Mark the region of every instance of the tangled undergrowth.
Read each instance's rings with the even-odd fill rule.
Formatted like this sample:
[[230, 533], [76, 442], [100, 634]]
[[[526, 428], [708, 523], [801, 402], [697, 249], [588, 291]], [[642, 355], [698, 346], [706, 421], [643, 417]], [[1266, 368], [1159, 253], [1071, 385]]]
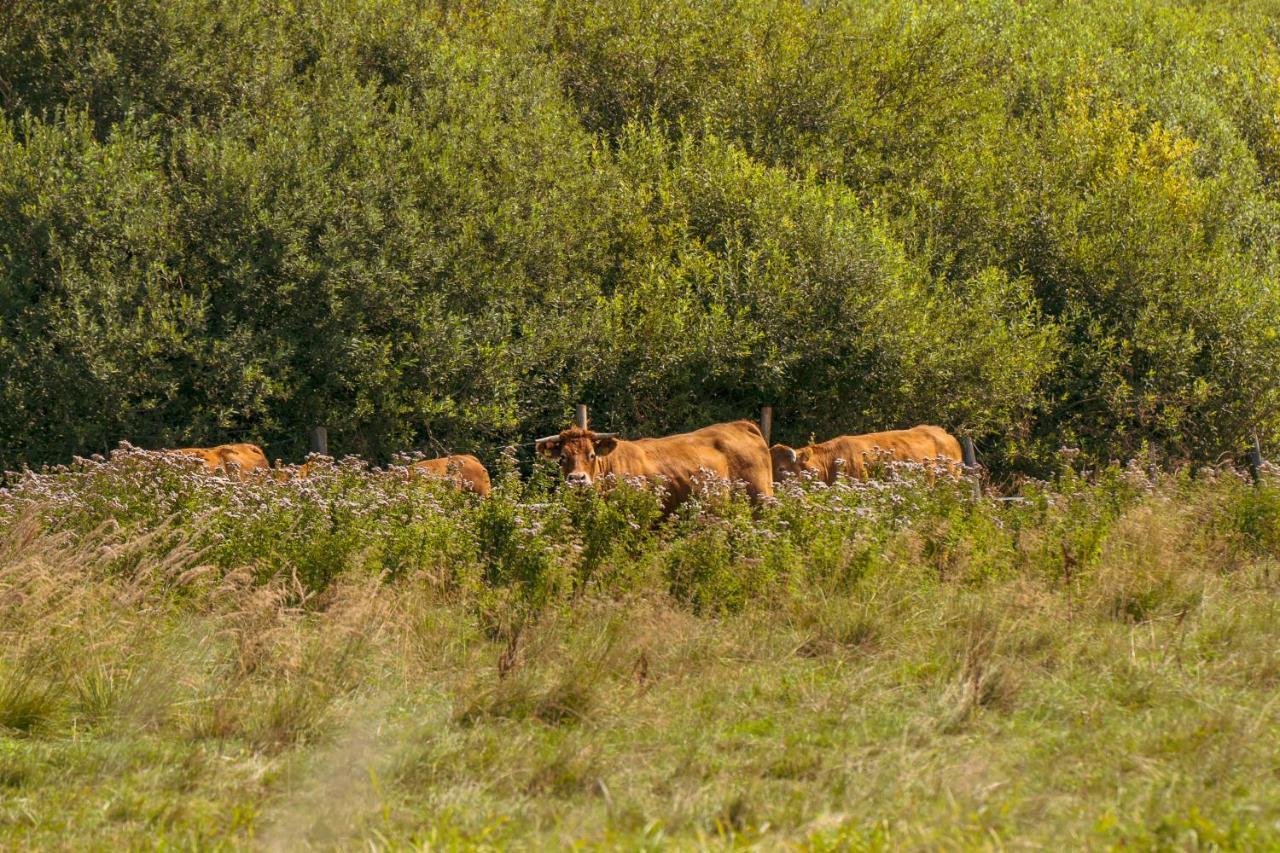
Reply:
[[542, 468], [523, 481], [508, 464], [488, 501], [352, 461], [319, 464], [306, 479], [233, 482], [130, 447], [110, 458], [21, 476], [0, 499], [0, 845], [481, 847], [747, 845], [839, 849], [999, 845], [1263, 848], [1280, 842], [1280, 596], [1280, 483], [1269, 474], [1256, 486], [1229, 470], [1151, 477], [1132, 467], [1023, 484], [1020, 501], [973, 500], [965, 484], [926, 483], [925, 471], [895, 467], [874, 483], [796, 484], [758, 509], [731, 491], [706, 495], [663, 521], [654, 496], [625, 483], [606, 493], [560, 489]]

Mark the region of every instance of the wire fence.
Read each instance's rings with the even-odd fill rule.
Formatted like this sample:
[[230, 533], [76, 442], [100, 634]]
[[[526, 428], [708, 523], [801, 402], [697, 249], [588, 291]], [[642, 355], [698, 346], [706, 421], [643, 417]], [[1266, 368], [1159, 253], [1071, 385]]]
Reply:
[[[20, 446], [0, 446], [0, 486], [7, 485], [14, 474], [28, 468], [38, 469], [50, 465], [71, 463], [75, 457], [88, 458], [98, 454], [106, 457], [119, 446], [80, 444], [65, 441], [53, 444], [25, 443]], [[268, 459], [273, 461], [289, 459], [302, 461], [314, 453], [328, 455], [328, 429], [322, 426], [315, 426], [302, 435], [272, 437], [263, 441], [261, 446]], [[982, 495], [983, 467], [977, 458], [978, 446], [969, 434], [961, 434], [963, 474], [972, 482], [975, 496]], [[519, 441], [471, 447], [462, 452], [492, 459], [505, 452], [532, 451], [534, 441]], [[1266, 462], [1258, 435], [1254, 433], [1250, 437], [1246, 458], [1248, 467], [1255, 482], [1259, 481]], [[774, 420], [773, 406], [761, 406], [758, 424], [767, 445], [770, 441]], [[574, 413], [574, 425], [586, 429], [589, 421], [588, 407], [584, 404], [577, 404]], [[443, 454], [440, 448], [417, 447], [395, 454], [404, 456]], [[1019, 498], [997, 497], [998, 500], [1015, 501]], [[31, 459], [59, 461], [42, 461], [31, 465]]]

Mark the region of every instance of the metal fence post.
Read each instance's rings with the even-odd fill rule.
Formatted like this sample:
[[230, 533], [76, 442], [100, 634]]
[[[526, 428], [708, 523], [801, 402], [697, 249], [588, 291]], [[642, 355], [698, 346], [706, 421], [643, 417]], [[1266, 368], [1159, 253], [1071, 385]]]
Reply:
[[770, 444], [773, 413], [772, 406], [765, 405], [761, 407], [760, 422], [760, 429], [766, 445]]
[[327, 428], [320, 426], [312, 427], [310, 434], [310, 453], [328, 456], [327, 435]]
[[963, 461], [966, 476], [970, 481], [973, 494], [975, 498], [981, 497], [981, 490], [980, 473], [977, 465], [975, 445], [970, 436], [964, 434], [961, 438]]

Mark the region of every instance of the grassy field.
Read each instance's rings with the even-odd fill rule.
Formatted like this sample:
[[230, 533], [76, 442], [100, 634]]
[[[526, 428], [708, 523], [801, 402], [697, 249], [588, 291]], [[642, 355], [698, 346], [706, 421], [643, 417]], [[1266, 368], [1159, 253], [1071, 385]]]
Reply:
[[127, 448], [112, 459], [29, 475], [0, 495], [0, 847], [504, 848], [749, 846], [808, 849], [1001, 848], [1261, 849], [1280, 844], [1280, 483], [1253, 486], [1231, 471], [1158, 477], [1117, 469], [1023, 485], [1025, 503], [972, 502], [963, 486], [925, 486], [918, 470], [899, 470], [877, 485], [797, 486], [756, 512], [735, 495], [712, 495], [661, 525], [652, 496], [623, 485], [605, 496], [557, 490], [544, 470], [525, 483], [504, 471], [489, 502], [347, 461], [303, 481], [233, 484]]

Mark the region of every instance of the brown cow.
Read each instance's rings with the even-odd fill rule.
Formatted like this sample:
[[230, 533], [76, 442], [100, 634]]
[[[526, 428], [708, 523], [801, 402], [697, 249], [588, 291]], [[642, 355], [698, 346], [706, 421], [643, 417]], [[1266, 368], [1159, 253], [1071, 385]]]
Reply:
[[776, 443], [770, 450], [774, 480], [779, 482], [786, 476], [799, 476], [804, 470], [828, 484], [833, 484], [840, 472], [862, 479], [866, 477], [866, 463], [879, 452], [886, 452], [894, 462], [920, 462], [940, 458], [946, 460], [950, 469], [957, 472], [963, 457], [958, 440], [940, 427], [928, 425], [920, 425], [909, 429], [840, 437], [821, 443], [795, 449]]
[[472, 455], [462, 454], [414, 462], [409, 467], [409, 472], [439, 478], [450, 478], [461, 489], [486, 497], [490, 494], [491, 486], [489, 474], [479, 459]]
[[286, 482], [299, 479], [304, 479], [309, 476], [312, 467], [312, 463], [308, 462], [297, 465], [288, 465], [277, 459], [271, 470], [271, 477], [277, 481]]
[[217, 446], [212, 448], [182, 448], [170, 452], [200, 458], [209, 473], [235, 473], [241, 480], [245, 479], [255, 470], [268, 470], [270, 466], [264, 453], [259, 446], [249, 443], [238, 443]]
[[648, 438], [631, 441], [616, 438], [615, 434], [598, 433], [575, 427], [536, 441], [536, 451], [558, 461], [569, 484], [587, 486], [604, 476], [643, 477], [652, 483], [661, 482], [667, 490], [663, 508], [668, 513], [690, 496], [700, 476], [743, 482], [752, 500], [772, 494], [771, 470], [768, 446], [755, 422], [743, 420], [709, 426], [692, 432], [659, 438]]

